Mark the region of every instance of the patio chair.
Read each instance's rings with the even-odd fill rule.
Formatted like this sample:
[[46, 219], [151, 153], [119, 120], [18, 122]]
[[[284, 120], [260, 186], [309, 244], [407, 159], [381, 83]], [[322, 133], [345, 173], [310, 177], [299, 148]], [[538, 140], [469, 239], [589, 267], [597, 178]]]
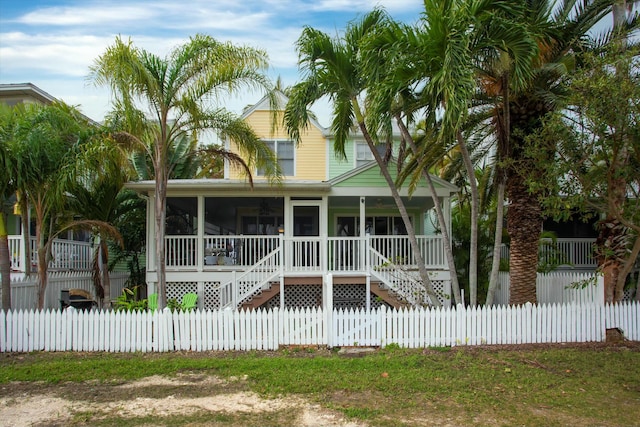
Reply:
[[147, 302], [147, 307], [150, 311], [155, 312], [158, 308], [158, 296], [157, 292], [152, 294], [148, 295]]
[[190, 311], [196, 308], [197, 298], [198, 298], [197, 294], [193, 293], [188, 293], [182, 296], [181, 307], [183, 311]]

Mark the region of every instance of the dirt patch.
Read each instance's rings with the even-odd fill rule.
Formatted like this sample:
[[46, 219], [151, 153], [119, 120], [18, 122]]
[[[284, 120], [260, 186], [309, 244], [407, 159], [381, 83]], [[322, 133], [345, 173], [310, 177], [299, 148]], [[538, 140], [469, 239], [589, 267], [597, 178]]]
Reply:
[[[152, 376], [138, 381], [111, 385], [97, 384], [93, 382], [51, 385], [31, 383], [13, 383], [3, 386], [0, 401], [0, 419], [5, 427], [20, 427], [65, 425], [79, 414], [91, 414], [91, 419], [96, 420], [107, 417], [134, 418], [152, 417], [158, 419], [174, 416], [184, 416], [196, 413], [223, 414], [264, 414], [284, 412], [297, 414], [294, 425], [305, 427], [362, 427], [366, 425], [347, 421], [337, 412], [331, 411], [297, 397], [266, 399], [250, 391], [242, 390], [244, 378], [232, 378], [228, 380], [197, 374], [183, 374], [174, 378]], [[76, 420], [75, 425], [85, 425]]]

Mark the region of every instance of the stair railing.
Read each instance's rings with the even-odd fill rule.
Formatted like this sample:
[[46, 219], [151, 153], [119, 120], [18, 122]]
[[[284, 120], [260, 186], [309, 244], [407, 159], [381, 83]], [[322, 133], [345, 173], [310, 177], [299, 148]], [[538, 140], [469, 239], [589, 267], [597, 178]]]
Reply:
[[234, 272], [231, 280], [222, 284], [217, 288], [220, 290], [220, 308], [236, 308], [241, 304], [250, 298], [264, 286], [280, 275], [281, 271], [281, 263], [282, 245], [279, 246], [261, 259], [249, 269], [238, 275]]
[[369, 254], [368, 259], [371, 275], [376, 279], [380, 281], [401, 299], [407, 302], [413, 306], [430, 304], [430, 300], [424, 287], [420, 281], [413, 272], [408, 271], [404, 268], [394, 263], [378, 251], [369, 245]]

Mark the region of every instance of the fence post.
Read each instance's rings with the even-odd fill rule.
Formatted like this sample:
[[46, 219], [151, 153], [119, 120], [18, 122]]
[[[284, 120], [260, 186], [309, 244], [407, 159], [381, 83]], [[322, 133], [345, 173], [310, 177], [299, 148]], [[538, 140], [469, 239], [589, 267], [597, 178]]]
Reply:
[[334, 335], [335, 331], [333, 325], [333, 275], [331, 274], [324, 275], [325, 279], [323, 295], [323, 302], [324, 318], [326, 334], [326, 344], [329, 348], [333, 347], [334, 342]]

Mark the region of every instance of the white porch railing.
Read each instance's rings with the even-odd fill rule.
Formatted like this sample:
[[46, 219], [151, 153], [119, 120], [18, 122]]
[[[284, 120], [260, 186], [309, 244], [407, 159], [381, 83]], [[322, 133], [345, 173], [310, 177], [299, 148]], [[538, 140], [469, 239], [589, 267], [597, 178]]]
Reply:
[[[93, 248], [91, 244], [92, 243], [60, 239], [55, 239], [52, 244], [49, 265], [49, 270], [78, 270], [83, 271], [90, 270], [92, 261]], [[13, 235], [8, 237], [11, 266], [13, 271], [25, 272], [27, 268], [25, 264], [25, 254], [23, 253], [22, 236], [17, 235]], [[36, 268], [38, 263], [37, 252], [37, 243], [35, 237], [30, 237], [32, 270]]]
[[[554, 245], [552, 239], [543, 239], [544, 244], [540, 247], [540, 261], [544, 264], [557, 264], [559, 260], [561, 266], [570, 266], [576, 269], [595, 269], [597, 262], [593, 254], [593, 246], [596, 240], [592, 238], [557, 238]], [[501, 259], [509, 259], [509, 247], [502, 244], [501, 253]]]
[[[285, 271], [298, 273], [313, 272], [366, 272], [365, 258], [366, 248], [371, 247], [395, 264], [409, 267], [416, 266], [416, 258], [407, 236], [330, 237], [283, 237], [284, 249], [283, 261]], [[230, 270], [244, 270], [251, 267], [280, 246], [280, 236], [206, 236], [200, 242], [196, 236], [165, 236], [165, 259], [167, 270], [196, 269], [200, 266], [205, 271], [213, 266], [228, 266]], [[441, 236], [416, 236], [426, 266], [430, 269], [446, 269], [444, 249]]]

